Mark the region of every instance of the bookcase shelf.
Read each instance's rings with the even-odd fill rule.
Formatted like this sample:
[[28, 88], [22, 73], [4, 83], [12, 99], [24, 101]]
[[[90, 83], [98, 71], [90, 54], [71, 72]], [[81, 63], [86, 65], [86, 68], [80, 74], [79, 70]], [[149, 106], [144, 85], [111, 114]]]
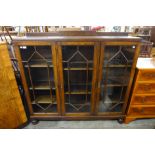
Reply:
[[33, 102], [32, 100], [32, 104], [52, 104], [50, 103], [56, 104], [56, 98], [54, 97], [50, 97], [49, 95], [46, 95], [42, 96], [38, 96]]

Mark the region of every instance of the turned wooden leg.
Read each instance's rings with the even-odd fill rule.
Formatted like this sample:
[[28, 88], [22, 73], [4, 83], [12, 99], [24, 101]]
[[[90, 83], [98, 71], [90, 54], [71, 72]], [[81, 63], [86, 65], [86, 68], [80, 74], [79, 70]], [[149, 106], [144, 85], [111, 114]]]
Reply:
[[34, 125], [35, 125], [39, 123], [39, 122], [40, 121], [35, 119], [30, 122]]
[[121, 125], [124, 121], [124, 118], [119, 118], [118, 121]]
[[130, 123], [130, 122], [135, 120], [137, 118], [126, 117], [124, 120], [125, 125], [126, 124]]

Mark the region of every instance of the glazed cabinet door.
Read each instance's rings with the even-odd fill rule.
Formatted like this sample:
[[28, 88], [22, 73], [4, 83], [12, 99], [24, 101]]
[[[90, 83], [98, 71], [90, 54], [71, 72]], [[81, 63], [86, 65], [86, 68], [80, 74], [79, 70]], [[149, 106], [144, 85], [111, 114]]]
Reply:
[[69, 113], [73, 114], [74, 113], [90, 113], [92, 108], [94, 104], [95, 86], [96, 78], [97, 56], [99, 45], [93, 42], [59, 42], [58, 45], [58, 55], [59, 65], [58, 70], [59, 68], [60, 82], [61, 100], [62, 110], [62, 114]]
[[22, 45], [22, 43], [21, 42], [20, 46], [15, 46], [16, 55], [18, 59], [21, 75], [26, 97], [31, 115], [40, 114], [53, 114], [60, 113], [59, 97], [58, 93], [57, 84], [57, 78], [56, 63], [55, 58], [56, 60], [55, 44], [48, 44], [42, 43], [38, 44], [37, 42], [31, 42], [31, 44]]
[[108, 42], [106, 43], [102, 43], [101, 50], [99, 72], [98, 90], [96, 104], [97, 102], [96, 111], [98, 114], [102, 114], [119, 115], [124, 113], [128, 101], [129, 95], [130, 90], [133, 79], [134, 73], [139, 51], [139, 46], [137, 43], [127, 42], [117, 42], [119, 43], [112, 42]]

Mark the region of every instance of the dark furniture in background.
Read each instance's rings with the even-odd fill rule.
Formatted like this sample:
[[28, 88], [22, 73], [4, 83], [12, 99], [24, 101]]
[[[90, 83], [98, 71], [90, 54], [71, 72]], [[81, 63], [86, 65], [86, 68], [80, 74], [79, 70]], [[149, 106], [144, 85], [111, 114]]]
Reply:
[[139, 57], [144, 58], [150, 58], [152, 54], [151, 51], [152, 53], [153, 42], [143, 40], [142, 39], [141, 46]]

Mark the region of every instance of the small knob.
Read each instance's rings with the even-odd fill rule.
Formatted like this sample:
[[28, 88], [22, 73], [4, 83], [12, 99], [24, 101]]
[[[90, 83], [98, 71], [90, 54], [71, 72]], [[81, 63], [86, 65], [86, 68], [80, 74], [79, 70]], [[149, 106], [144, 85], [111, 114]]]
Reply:
[[147, 91], [151, 89], [150, 85], [144, 85], [144, 90]]
[[146, 98], [144, 96], [142, 99], [142, 100], [143, 105], [146, 101]]
[[150, 74], [149, 77], [154, 78], [155, 76], [155, 74]]
[[142, 108], [141, 113], [144, 113], [145, 110], [143, 109]]

